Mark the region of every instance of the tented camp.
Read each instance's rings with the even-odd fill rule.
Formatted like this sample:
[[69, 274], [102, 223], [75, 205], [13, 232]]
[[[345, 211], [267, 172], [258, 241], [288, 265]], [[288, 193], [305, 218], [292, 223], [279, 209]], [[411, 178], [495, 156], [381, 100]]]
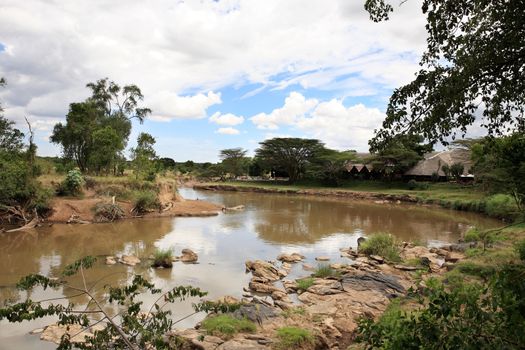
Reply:
[[446, 175], [443, 171], [442, 167], [445, 165], [451, 166], [456, 163], [461, 163], [464, 168], [463, 175], [460, 177], [465, 180], [473, 179], [473, 175], [469, 174], [472, 166], [471, 153], [468, 149], [454, 148], [448, 150], [426, 154], [424, 159], [420, 161], [412, 168], [405, 172], [404, 177], [425, 180], [430, 180], [435, 172], [440, 178], [445, 179]]

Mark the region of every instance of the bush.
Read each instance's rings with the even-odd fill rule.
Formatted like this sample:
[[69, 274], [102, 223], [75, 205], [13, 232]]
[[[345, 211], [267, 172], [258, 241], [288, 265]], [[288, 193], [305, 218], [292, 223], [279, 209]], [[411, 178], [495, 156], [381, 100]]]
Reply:
[[465, 233], [464, 237], [464, 241], [467, 242], [476, 242], [480, 240], [480, 238], [479, 231], [475, 228], [471, 228]]
[[74, 195], [72, 196], [78, 195], [82, 193], [82, 187], [85, 181], [82, 175], [79, 170], [75, 169], [69, 171], [66, 176], [66, 177], [63, 181], [59, 186], [58, 191], [58, 195]]
[[378, 255], [383, 257], [388, 260], [396, 262], [396, 261], [400, 261], [399, 248], [393, 236], [389, 234], [385, 233], [378, 233], [371, 235], [368, 239], [363, 242], [359, 248], [359, 251], [367, 255]]
[[159, 249], [155, 251], [154, 256], [154, 261], [152, 266], [156, 268], [159, 267], [170, 268], [173, 266], [172, 257], [173, 259], [172, 251], [168, 249], [169, 250], [163, 250]]
[[278, 344], [276, 345], [278, 349], [295, 349], [303, 346], [310, 345], [314, 345], [314, 338], [312, 334], [309, 330], [304, 329], [295, 327], [282, 327], [277, 330], [277, 336], [279, 340]]
[[314, 279], [312, 278], [301, 278], [303, 279], [299, 279], [295, 282], [297, 282], [298, 290], [306, 291], [306, 290], [314, 284]]
[[518, 211], [514, 198], [508, 195], [502, 194], [498, 194], [491, 196], [486, 200], [485, 209], [486, 213], [490, 216], [505, 219], [513, 218]]
[[160, 204], [158, 200], [156, 192], [151, 191], [147, 190], [143, 190], [141, 191], [135, 191], [133, 194], [133, 212], [136, 214], [142, 214], [155, 209], [159, 208]]
[[239, 320], [228, 315], [220, 315], [216, 316], [210, 317], [202, 321], [201, 326], [206, 330], [208, 334], [212, 335], [221, 336], [228, 338], [232, 337], [235, 334], [241, 332], [248, 333], [252, 333], [256, 331], [256, 325], [252, 322], [246, 319]]
[[88, 189], [94, 189], [98, 184], [98, 183], [93, 177], [85, 176], [84, 179], [85, 183], [85, 187]]
[[415, 190], [417, 188], [418, 184], [416, 180], [412, 179], [408, 181], [407, 186], [409, 190]]
[[516, 249], [521, 260], [524, 261], [525, 261], [525, 240], [520, 240], [516, 245]]

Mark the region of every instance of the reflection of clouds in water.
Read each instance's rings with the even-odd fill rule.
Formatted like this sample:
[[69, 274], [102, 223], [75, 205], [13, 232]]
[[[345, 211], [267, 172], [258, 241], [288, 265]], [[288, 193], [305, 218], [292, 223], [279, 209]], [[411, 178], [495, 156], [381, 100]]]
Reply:
[[295, 252], [302, 253], [315, 253], [320, 255], [325, 254], [338, 254], [341, 247], [350, 247], [357, 248], [357, 239], [363, 235], [362, 230], [356, 230], [352, 233], [336, 233], [330, 236], [321, 239], [314, 244], [308, 245], [282, 245], [280, 249], [282, 253], [286, 253], [290, 254]]
[[60, 255], [53, 255], [51, 256], [44, 256], [40, 257], [39, 262], [39, 274], [47, 276], [48, 275], [49, 275], [52, 269], [56, 268], [61, 266], [62, 260]]
[[210, 235], [210, 231], [214, 233], [214, 230], [207, 230], [204, 233], [204, 227], [187, 227], [187, 228], [175, 230], [169, 233], [154, 243], [155, 246], [161, 249], [178, 249], [176, 250], [187, 248], [194, 250], [198, 254], [212, 254], [216, 252], [218, 243], [216, 235]]

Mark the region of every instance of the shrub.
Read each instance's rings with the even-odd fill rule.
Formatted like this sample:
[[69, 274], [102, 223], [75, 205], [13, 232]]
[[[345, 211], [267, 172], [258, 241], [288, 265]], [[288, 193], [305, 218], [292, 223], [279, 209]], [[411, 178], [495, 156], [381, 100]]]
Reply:
[[486, 200], [485, 209], [486, 213], [490, 216], [500, 218], [512, 218], [518, 211], [516, 206], [515, 201], [511, 196], [503, 194], [497, 194], [492, 196], [491, 196]]
[[131, 199], [132, 195], [132, 191], [121, 185], [108, 185], [104, 186], [100, 186], [97, 190], [96, 192], [98, 195], [113, 196], [117, 197], [117, 198], [126, 200], [127, 199]]
[[314, 284], [314, 279], [312, 278], [301, 278], [303, 279], [299, 279], [295, 282], [297, 282], [298, 290], [306, 291], [306, 290]]
[[202, 321], [201, 326], [206, 330], [208, 334], [212, 335], [221, 336], [228, 338], [239, 332], [248, 333], [252, 333], [256, 331], [256, 325], [252, 322], [247, 319], [240, 320], [228, 315], [220, 315], [216, 316], [210, 317]]
[[480, 240], [480, 238], [479, 231], [475, 228], [471, 228], [465, 233], [464, 238], [465, 242], [476, 242]]
[[[319, 278], [325, 278], [330, 277], [337, 276], [337, 271], [335, 270], [327, 264], [319, 264], [315, 271], [314, 270], [313, 276]], [[313, 280], [312, 283], [313, 285]]]
[[88, 189], [94, 189], [98, 184], [97, 180], [93, 179], [95, 178], [89, 176], [85, 176], [84, 179], [85, 183], [85, 187]]
[[152, 266], [156, 268], [157, 267], [171, 268], [173, 266], [172, 259], [173, 258], [172, 251], [168, 249], [169, 250], [163, 250], [159, 249], [155, 251], [154, 256], [154, 261]]
[[158, 209], [160, 205], [156, 193], [152, 191], [146, 190], [136, 191], [133, 194], [133, 209], [132, 211], [136, 214], [142, 214], [154, 209]]
[[125, 213], [123, 209], [117, 204], [107, 203], [97, 203], [94, 208], [95, 214], [95, 221], [100, 222], [110, 222], [121, 219], [125, 217]]
[[82, 190], [82, 186], [84, 185], [84, 179], [81, 174], [79, 170], [75, 169], [69, 171], [63, 181], [59, 186], [58, 191], [57, 191], [59, 195], [77, 195], [81, 194]]
[[277, 330], [277, 338], [279, 338], [279, 342], [276, 345], [278, 349], [295, 349], [303, 346], [310, 345], [314, 345], [314, 337], [310, 331], [305, 329], [294, 327], [282, 327]]
[[393, 261], [400, 261], [399, 252], [399, 248], [393, 236], [389, 234], [385, 233], [378, 233], [371, 235], [368, 239], [363, 242], [359, 248], [359, 251], [367, 255], [378, 255], [383, 257], [388, 260]]
[[525, 261], [525, 240], [520, 240], [516, 245], [516, 249], [521, 260], [524, 261]]
[[408, 181], [407, 186], [409, 190], [415, 190], [417, 188], [418, 184], [416, 180], [412, 179]]

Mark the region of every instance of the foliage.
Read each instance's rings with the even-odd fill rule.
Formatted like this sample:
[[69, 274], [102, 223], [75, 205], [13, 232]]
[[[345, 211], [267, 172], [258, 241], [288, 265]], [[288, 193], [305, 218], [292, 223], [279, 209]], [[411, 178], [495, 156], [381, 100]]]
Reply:
[[347, 173], [346, 166], [347, 163], [356, 159], [357, 157], [354, 151], [342, 151], [342, 152], [325, 148], [319, 152], [318, 156], [312, 160], [311, 164], [308, 168], [308, 172], [313, 178], [321, 180], [324, 183], [331, 186], [339, 186]]
[[478, 180], [485, 186], [487, 190], [497, 193], [504, 193], [512, 196], [516, 204], [519, 211], [525, 211], [525, 133], [522, 132], [499, 138], [486, 138], [477, 143], [473, 148], [474, 171]]
[[140, 190], [138, 191], [134, 191], [133, 195], [133, 212], [138, 215], [145, 213], [151, 210], [158, 209], [160, 205], [156, 192], [149, 190]]
[[463, 174], [464, 170], [464, 166], [462, 163], [456, 162], [458, 163], [453, 163], [450, 167], [450, 174], [454, 179], [459, 180]]
[[172, 262], [173, 258], [173, 254], [171, 250], [169, 249], [164, 250], [160, 249], [157, 249], [154, 254], [153, 265], [151, 266], [156, 267], [160, 267], [171, 268], [173, 264]]
[[464, 237], [464, 241], [467, 242], [476, 242], [480, 240], [480, 236], [479, 231], [475, 228], [471, 228], [465, 233]]
[[320, 278], [335, 277], [339, 275], [339, 273], [329, 265], [327, 264], [319, 264], [312, 275], [314, 277]]
[[[39, 286], [44, 289], [62, 286], [74, 290], [77, 294], [86, 296], [89, 300], [90, 309], [82, 308], [76, 309], [74, 304], [55, 304], [48, 301], [34, 301], [29, 299], [30, 293], [25, 301], [0, 308], [0, 320], [5, 320], [12, 322], [40, 319], [47, 316], [58, 316], [60, 324], [67, 325], [78, 324], [85, 330], [95, 324], [105, 325], [105, 329], [95, 332], [93, 337], [87, 337], [86, 343], [77, 343], [73, 345], [70, 341], [71, 334], [64, 336], [58, 348], [63, 350], [75, 348], [82, 349], [144, 349], [152, 347], [156, 349], [171, 349], [170, 345], [166, 335], [178, 321], [174, 321], [171, 316], [171, 311], [163, 310], [166, 305], [189, 298], [204, 297], [207, 293], [190, 286], [177, 286], [163, 293], [151, 283], [139, 275], [134, 275], [129, 284], [121, 287], [104, 287], [101, 291], [97, 290], [97, 298], [92, 294], [93, 286], [88, 286], [85, 277], [87, 270], [95, 264], [96, 258], [86, 257], [68, 266], [59, 278], [51, 278], [41, 275], [31, 275], [22, 279], [18, 287], [26, 291]], [[193, 305], [195, 312], [223, 312], [232, 311], [228, 305], [209, 302], [201, 302]], [[156, 302], [148, 309], [144, 309], [143, 302], [139, 300], [142, 293], [148, 293], [159, 296]], [[85, 286], [79, 287], [69, 284], [64, 277], [73, 275], [79, 273]], [[119, 313], [115, 315], [109, 314], [106, 310], [106, 304], [115, 304], [119, 306]]]
[[[299, 290], [305, 291], [314, 284], [314, 279], [312, 278], [303, 278], [296, 280], [296, 281], [298, 289]], [[330, 275], [329, 273], [328, 275]]]
[[323, 143], [318, 140], [312, 139], [290, 138], [274, 138], [260, 142], [260, 147], [256, 151], [256, 157], [260, 158], [263, 163], [275, 170], [285, 171], [288, 175], [290, 183], [297, 181], [303, 175], [311, 161], [319, 155], [324, 149]]
[[117, 166], [120, 162], [121, 153], [126, 146], [131, 130], [131, 119], [137, 118], [141, 123], [151, 111], [147, 108], [142, 108], [137, 104], [144, 98], [138, 86], [132, 85], [120, 86], [106, 78], [86, 85], [91, 89], [92, 95], [85, 102], [71, 103], [65, 124], [59, 123], [55, 125], [51, 138], [52, 142], [61, 145], [65, 158], [74, 160], [81, 172], [94, 171], [100, 172], [103, 168], [107, 174], [112, 169], [116, 174]]
[[95, 214], [95, 221], [100, 222], [112, 222], [121, 219], [125, 217], [125, 213], [123, 209], [119, 205], [115, 203], [97, 203], [94, 208]]
[[[404, 133], [421, 134], [426, 140], [446, 142], [459, 131], [464, 134], [468, 126], [476, 120], [475, 112], [482, 111], [482, 124], [490, 134], [502, 133], [514, 129], [524, 129], [525, 95], [525, 84], [522, 78], [525, 61], [525, 38], [523, 34], [525, 5], [524, 1], [501, 1], [477, 0], [464, 1], [448, 0], [423, 0], [421, 9], [426, 16], [427, 48], [420, 61], [421, 68], [413, 81], [395, 90], [391, 96], [382, 127], [370, 142], [371, 148], [375, 150], [383, 148], [383, 144], [397, 134]], [[365, 7], [374, 21], [386, 20], [393, 8], [387, 0], [366, 0]]]
[[399, 252], [399, 248], [393, 236], [387, 233], [375, 233], [367, 238], [359, 247], [359, 252], [363, 253], [367, 255], [377, 255], [381, 256], [390, 261], [400, 261]]
[[279, 338], [279, 341], [277, 345], [277, 349], [290, 349], [299, 348], [306, 345], [313, 345], [315, 341], [314, 337], [309, 330], [296, 327], [282, 327], [277, 330], [277, 338]]
[[246, 173], [249, 162], [249, 158], [246, 157], [247, 151], [241, 148], [233, 148], [229, 149], [224, 149], [220, 151], [219, 157], [222, 161], [222, 165], [225, 171], [231, 174], [235, 177], [242, 175]]
[[525, 272], [525, 266], [521, 264], [508, 264], [493, 274], [490, 282], [482, 285], [474, 284], [466, 284], [447, 289], [445, 285], [435, 282], [427, 284], [426, 297], [419, 294], [412, 295], [418, 302], [419, 308], [407, 312], [397, 308], [386, 313], [377, 323], [370, 319], [362, 319], [359, 323], [360, 341], [366, 342], [369, 349], [487, 349], [522, 348], [525, 343], [525, 334], [521, 331], [525, 325], [525, 281], [522, 277]]
[[132, 164], [136, 179], [140, 177], [152, 182], [155, 178], [156, 171], [155, 164], [157, 157], [156, 153], [153, 147], [156, 142], [155, 138], [151, 135], [147, 133], [140, 133], [137, 139], [137, 146], [131, 150], [132, 160]]
[[521, 240], [516, 243], [516, 251], [518, 252], [519, 256], [522, 261], [525, 261], [525, 240]]
[[70, 195], [74, 196], [78, 195], [82, 193], [82, 188], [85, 182], [83, 177], [81, 173], [78, 169], [73, 169], [75, 170], [70, 170], [67, 174], [65, 178], [59, 186], [58, 191], [58, 195]]
[[21, 152], [23, 147], [23, 142], [24, 134], [18, 129], [14, 127], [14, 122], [2, 116], [1, 111], [1, 105], [0, 108], [0, 151], [5, 152]]
[[512, 218], [516, 213], [518, 209], [513, 198], [511, 196], [503, 194], [497, 194], [487, 198], [485, 202], [485, 212], [490, 216], [500, 218]]
[[227, 338], [231, 337], [237, 333], [243, 332], [244, 333], [252, 333], [256, 331], [256, 327], [255, 324], [247, 319], [243, 319], [239, 320], [229, 315], [218, 315], [209, 317], [202, 321], [201, 326], [206, 330], [208, 334], [213, 335], [227, 337]]

